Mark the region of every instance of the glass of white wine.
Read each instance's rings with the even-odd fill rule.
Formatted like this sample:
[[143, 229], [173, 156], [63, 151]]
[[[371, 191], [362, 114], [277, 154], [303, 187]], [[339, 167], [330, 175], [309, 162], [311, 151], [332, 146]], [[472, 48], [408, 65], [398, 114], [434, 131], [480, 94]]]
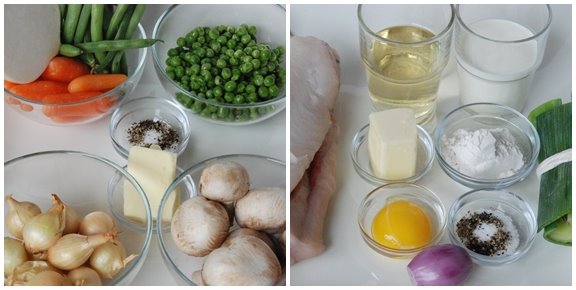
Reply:
[[357, 12], [360, 30], [360, 47], [361, 55], [366, 71], [369, 93], [373, 108], [377, 111], [401, 107], [413, 109], [418, 123], [431, 132], [436, 124], [436, 108], [438, 88], [442, 73], [449, 59], [453, 24], [455, 19], [455, 6], [451, 5], [358, 5]]

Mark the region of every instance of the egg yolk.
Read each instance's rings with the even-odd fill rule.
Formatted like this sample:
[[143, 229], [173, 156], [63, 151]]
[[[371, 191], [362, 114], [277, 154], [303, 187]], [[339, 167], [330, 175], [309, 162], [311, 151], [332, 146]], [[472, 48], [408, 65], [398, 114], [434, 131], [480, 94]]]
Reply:
[[428, 215], [416, 204], [404, 200], [400, 200], [389, 203], [378, 212], [373, 221], [372, 226], [372, 234], [375, 241], [384, 246], [396, 249], [409, 249], [419, 247], [428, 243], [432, 237], [432, 233], [431, 224]]

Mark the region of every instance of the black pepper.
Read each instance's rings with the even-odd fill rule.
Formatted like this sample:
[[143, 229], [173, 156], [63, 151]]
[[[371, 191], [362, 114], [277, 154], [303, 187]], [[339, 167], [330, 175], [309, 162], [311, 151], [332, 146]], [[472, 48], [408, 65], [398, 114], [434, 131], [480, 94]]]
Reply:
[[158, 145], [163, 150], [170, 149], [174, 149], [174, 146], [180, 141], [180, 137], [177, 131], [164, 121], [147, 119], [131, 124], [127, 131], [128, 135], [128, 141], [134, 146], [149, 147], [153, 145]]
[[[468, 213], [468, 215], [457, 222], [456, 228], [456, 232], [464, 245], [470, 250], [482, 255], [491, 256], [499, 256], [504, 254], [512, 238], [511, 234], [506, 229], [503, 221], [494, 214], [483, 211], [483, 212]], [[496, 230], [494, 233], [485, 237], [479, 237], [475, 232], [480, 226], [492, 225]]]

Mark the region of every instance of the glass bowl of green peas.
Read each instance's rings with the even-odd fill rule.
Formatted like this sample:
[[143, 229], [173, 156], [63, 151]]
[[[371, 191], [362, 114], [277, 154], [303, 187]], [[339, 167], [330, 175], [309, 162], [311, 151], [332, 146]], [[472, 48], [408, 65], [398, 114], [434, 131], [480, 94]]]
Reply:
[[275, 115], [286, 108], [286, 93], [285, 88], [286, 74], [285, 53], [286, 31], [285, 21], [286, 15], [284, 7], [277, 5], [171, 5], [158, 19], [153, 29], [152, 38], [163, 39], [151, 47], [155, 69], [163, 87], [176, 102], [198, 117], [211, 122], [228, 125], [245, 125], [260, 122]]

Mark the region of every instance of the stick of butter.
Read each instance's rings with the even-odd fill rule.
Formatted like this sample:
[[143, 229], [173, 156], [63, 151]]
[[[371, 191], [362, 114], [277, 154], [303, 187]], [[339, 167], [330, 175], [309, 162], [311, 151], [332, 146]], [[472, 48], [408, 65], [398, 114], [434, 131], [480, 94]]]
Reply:
[[414, 113], [411, 109], [401, 108], [370, 113], [369, 117], [370, 127], [369, 126], [368, 147], [371, 167], [375, 176], [384, 179], [395, 180], [409, 178], [415, 174], [417, 153], [417, 128]]
[[[137, 181], [144, 191], [149, 201], [151, 208], [153, 220], [156, 222], [161, 199], [170, 184], [176, 177], [177, 155], [171, 152], [137, 146], [133, 146], [130, 150], [128, 160], [128, 171]], [[127, 218], [144, 223], [146, 220], [146, 211], [139, 195], [134, 186], [127, 180], [125, 180], [124, 187], [124, 214]], [[167, 201], [161, 218], [163, 222], [169, 222], [179, 203], [179, 195], [173, 192]]]

